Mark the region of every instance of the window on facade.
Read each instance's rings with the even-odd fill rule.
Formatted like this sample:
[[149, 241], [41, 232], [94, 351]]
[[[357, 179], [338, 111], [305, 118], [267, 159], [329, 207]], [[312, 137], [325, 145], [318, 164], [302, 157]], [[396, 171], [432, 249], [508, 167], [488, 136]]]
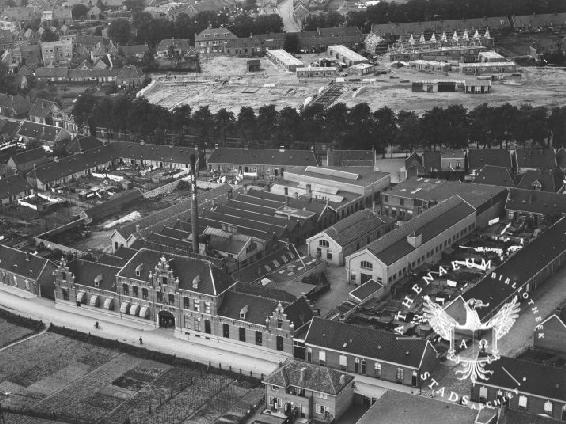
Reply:
[[148, 295], [148, 289], [146, 288], [142, 288], [142, 298], [145, 300], [147, 300], [149, 296]]
[[189, 309], [190, 307], [190, 298], [188, 297], [183, 297], [183, 305], [184, 309]]
[[195, 298], [193, 307], [194, 311], [199, 312], [200, 310], [200, 302], [197, 298], [196, 300]]
[[360, 373], [364, 375], [366, 374], [367, 370], [366, 360], [364, 359], [362, 359], [361, 362], [360, 367], [361, 365]]
[[240, 327], [239, 330], [239, 340], [242, 342], [246, 342], [246, 329], [242, 327]]
[[138, 286], [132, 286], [133, 296], [135, 297], [139, 297]]
[[400, 206], [404, 206], [404, 199], [400, 199]]
[[385, 195], [383, 197], [383, 202], [386, 203], [389, 201], [388, 197], [389, 196]]
[[339, 358], [339, 363], [340, 367], [344, 372], [347, 368], [347, 357], [344, 355], [340, 355]]
[[404, 373], [404, 369], [402, 368], [397, 368], [396, 375], [396, 380], [397, 382], [401, 382], [403, 381]]
[[379, 378], [381, 377], [381, 373], [382, 369], [381, 368], [381, 364], [377, 362], [374, 365], [374, 372], [375, 376]]
[[326, 240], [319, 240], [319, 246], [327, 248], [329, 247], [329, 242]]
[[224, 338], [229, 338], [230, 336], [230, 329], [229, 324], [224, 323], [222, 327], [222, 333]]
[[361, 264], [361, 268], [368, 270], [373, 270], [373, 264], [367, 261], [362, 261]]
[[528, 401], [526, 396], [522, 395], [520, 395], [518, 400], [518, 404], [519, 408], [527, 409]]
[[319, 365], [324, 366], [325, 366], [326, 362], [326, 352], [321, 350], [320, 352], [319, 350]]
[[123, 284], [122, 287], [123, 296], [124, 295], [129, 296], [129, 286], [127, 284]]
[[282, 328], [283, 322], [281, 319], [278, 319], [277, 322], [277, 328], [280, 328], [278, 329]]
[[256, 331], [256, 345], [261, 346], [262, 346], [263, 340], [263, 333], [260, 331]]
[[327, 252], [327, 260], [332, 260], [332, 252]]
[[62, 294], [63, 300], [69, 300], [69, 291], [66, 289], [62, 289]]
[[205, 301], [204, 304], [205, 310], [204, 312], [208, 314], [212, 313], [211, 312], [211, 302], [207, 301]]
[[175, 295], [173, 294], [169, 294], [168, 297], [168, 302], [171, 306], [172, 305], [175, 303]]
[[157, 294], [157, 302], [162, 303], [163, 301], [163, 293], [158, 291]]
[[550, 415], [552, 415], [553, 409], [553, 405], [551, 401], [548, 401], [544, 403], [544, 412]]
[[311, 363], [312, 361], [312, 348], [308, 347], [310, 348], [307, 348], [307, 362]]

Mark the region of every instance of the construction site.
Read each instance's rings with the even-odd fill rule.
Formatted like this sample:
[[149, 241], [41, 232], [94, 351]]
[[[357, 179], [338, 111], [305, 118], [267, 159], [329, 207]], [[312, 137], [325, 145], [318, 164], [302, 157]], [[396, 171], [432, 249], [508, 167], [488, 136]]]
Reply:
[[[299, 108], [319, 103], [326, 108], [337, 102], [344, 102], [350, 107], [363, 102], [369, 104], [372, 110], [387, 106], [396, 111], [410, 109], [421, 113], [436, 106], [445, 107], [454, 104], [461, 104], [470, 109], [487, 102], [494, 106], [506, 103], [553, 107], [560, 105], [566, 93], [566, 73], [564, 68], [554, 67], [516, 67], [515, 72], [474, 75], [463, 74], [459, 68], [421, 66], [420, 61], [405, 62], [399, 61], [395, 62], [382, 58], [378, 64], [379, 72], [361, 76], [342, 70], [333, 77], [321, 78], [298, 78], [297, 73], [285, 70], [265, 57], [260, 58], [260, 71], [248, 73], [247, 58], [216, 56], [202, 59], [202, 74], [154, 75], [153, 82], [140, 93], [153, 103], [169, 109], [186, 104], [195, 109], [207, 105], [212, 113], [224, 108], [237, 114], [242, 106], [249, 106], [257, 110], [262, 106], [274, 104], [278, 111], [286, 107]], [[458, 80], [478, 80], [492, 80], [489, 92], [457, 90], [453, 92], [412, 91], [413, 83], [425, 80], [438, 82]], [[297, 56], [306, 66], [324, 59], [325, 55], [304, 55]]]

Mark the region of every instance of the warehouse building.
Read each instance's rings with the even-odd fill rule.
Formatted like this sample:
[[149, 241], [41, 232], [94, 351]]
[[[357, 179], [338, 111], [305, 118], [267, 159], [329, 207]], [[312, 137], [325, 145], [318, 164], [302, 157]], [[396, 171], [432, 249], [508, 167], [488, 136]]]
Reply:
[[304, 68], [304, 63], [286, 51], [281, 49], [275, 50], [267, 50], [266, 54], [269, 59], [277, 65], [282, 67], [288, 71], [295, 72], [299, 68]]
[[362, 56], [350, 49], [342, 45], [330, 45], [327, 51], [329, 56], [335, 58], [341, 62], [348, 67], [358, 64], [368, 63], [368, 59]]

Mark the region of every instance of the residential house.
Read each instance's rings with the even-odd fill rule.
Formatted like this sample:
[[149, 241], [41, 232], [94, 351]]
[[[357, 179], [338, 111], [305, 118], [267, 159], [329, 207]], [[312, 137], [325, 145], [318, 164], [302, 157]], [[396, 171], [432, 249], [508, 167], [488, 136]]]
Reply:
[[310, 199], [314, 202], [324, 202], [337, 212], [337, 219], [342, 219], [361, 209], [374, 207], [379, 200], [380, 194], [390, 185], [390, 174], [376, 170], [372, 167], [325, 168], [314, 166], [287, 168], [284, 172], [283, 179], [276, 180], [270, 189], [272, 193], [283, 194], [291, 198]]
[[550, 169], [554, 169], [557, 167], [556, 154], [553, 148], [520, 148], [515, 151], [517, 166], [517, 173], [522, 174], [528, 171], [533, 171]]
[[539, 324], [535, 329], [533, 337], [535, 349], [560, 354], [566, 354], [566, 307], [552, 314]]
[[467, 165], [468, 172], [474, 175], [482, 168], [486, 165], [501, 167], [513, 170], [512, 160], [510, 151], [505, 149], [470, 149], [467, 156], [468, 166]]
[[24, 97], [20, 95], [11, 95], [0, 93], [0, 114], [9, 117], [13, 117], [15, 118], [28, 116], [27, 115], [31, 107], [29, 98]]
[[424, 174], [433, 176], [440, 175], [444, 173], [465, 172], [466, 151], [442, 151], [425, 151], [423, 154], [423, 170]]
[[515, 188], [511, 188], [506, 201], [505, 208], [507, 215], [509, 219], [516, 219], [522, 217], [527, 217], [532, 220], [534, 224], [549, 220], [554, 220], [563, 216], [566, 212], [566, 197], [565, 195], [547, 191], [529, 190]]
[[58, 82], [67, 81], [68, 77], [69, 69], [65, 67], [55, 67], [57, 68], [49, 67], [41, 67], [36, 69], [34, 74], [38, 81], [45, 81]]
[[63, 66], [67, 65], [71, 62], [73, 55], [73, 42], [70, 40], [59, 40], [61, 41], [45, 42], [40, 42], [43, 64], [45, 66]]
[[437, 352], [429, 341], [419, 338], [400, 338], [392, 332], [314, 317], [305, 337], [306, 357], [307, 362], [351, 373], [374, 378], [415, 388], [420, 388], [424, 384], [420, 377], [424, 371], [433, 372], [437, 364]]
[[40, 147], [40, 148], [29, 149], [11, 156], [6, 165], [15, 172], [23, 174], [50, 161], [50, 155], [46, 150]]
[[306, 240], [308, 254], [312, 257], [316, 257], [329, 263], [340, 266], [344, 265], [344, 259], [351, 254], [375, 240], [393, 228], [393, 222], [390, 218], [378, 215], [368, 209], [363, 209], [337, 222], [333, 225], [325, 230], [311, 237]]
[[[304, 31], [296, 33], [298, 38], [299, 50], [307, 52], [325, 52], [329, 46], [339, 44], [351, 48], [359, 47], [363, 43], [365, 36], [357, 27], [347, 26], [342, 26], [338, 27], [318, 28], [316, 31]], [[299, 1], [295, 1], [295, 16], [298, 17], [297, 21], [299, 22], [311, 12]]]
[[521, 175], [517, 186], [517, 188], [540, 191], [559, 192], [563, 192], [565, 178], [564, 173], [560, 168], [554, 168], [552, 169], [548, 168], [546, 169], [528, 170]]
[[341, 417], [352, 404], [354, 399], [354, 379], [351, 375], [321, 366], [303, 362], [288, 360], [264, 379], [266, 407], [271, 411], [298, 418], [319, 420], [323, 422], [330, 422]]
[[566, 218], [562, 218], [509, 258], [489, 274], [485, 276], [474, 286], [463, 294], [464, 301], [474, 298], [482, 300], [486, 306], [477, 310], [480, 319], [484, 322], [494, 316], [504, 304], [510, 301], [520, 293], [523, 298], [532, 297], [538, 287], [544, 284], [546, 280], [560, 270], [566, 259], [566, 241], [563, 236], [566, 229]]
[[53, 264], [48, 260], [32, 254], [10, 247], [4, 245], [0, 245], [0, 283], [20, 289], [25, 290], [35, 295], [53, 299], [54, 289], [54, 282], [53, 273], [55, 268]]
[[[224, 46], [224, 51], [223, 53], [231, 56], [248, 57], [254, 57], [266, 55], [267, 50], [272, 50], [283, 49], [285, 37], [285, 33], [272, 33], [268, 34], [250, 35], [249, 37], [235, 38], [229, 38]], [[203, 40], [203, 49], [207, 49], [206, 44], [207, 40]]]
[[66, 140], [71, 138], [71, 134], [63, 128], [56, 126], [44, 125], [28, 121], [23, 121], [17, 134], [21, 142], [22, 141], [37, 141], [52, 146], [57, 142]]
[[28, 66], [33, 69], [41, 65], [42, 61], [42, 56], [41, 49], [40, 45], [36, 44], [32, 44], [28, 45], [24, 44], [19, 46], [19, 50], [21, 58], [21, 63]]
[[453, 244], [473, 233], [476, 227], [476, 212], [475, 208], [458, 196], [452, 196], [404, 223], [398, 228], [386, 234], [368, 245], [363, 249], [354, 253], [346, 258], [346, 270], [350, 284], [361, 284], [372, 279], [385, 285], [388, 291], [395, 283], [410, 275], [412, 271], [427, 263], [435, 263], [439, 261], [443, 252], [450, 248]]
[[62, 110], [62, 108], [55, 102], [43, 99], [36, 99], [31, 108], [29, 113], [29, 117], [31, 121], [39, 124], [59, 127], [64, 129], [70, 133], [77, 133], [77, 127], [72, 117]]
[[195, 35], [195, 47], [198, 53], [203, 55], [226, 54], [228, 42], [239, 38], [229, 30], [223, 27], [215, 28], [210, 28], [210, 27]]
[[399, 220], [408, 220], [441, 201], [457, 194], [476, 209], [477, 226], [481, 228], [486, 226], [490, 220], [500, 216], [504, 213], [504, 209], [508, 188], [474, 183], [462, 183], [458, 181], [450, 181], [421, 178], [409, 180], [381, 193], [381, 213]]
[[503, 187], [514, 187], [515, 185], [511, 172], [508, 168], [500, 167], [490, 165], [486, 165], [480, 169], [474, 179], [474, 183], [478, 183], [492, 185]]
[[2, 17], [6, 20], [15, 22], [21, 25], [29, 24], [35, 19], [41, 17], [41, 12], [35, 8], [31, 7], [8, 7], [3, 9], [2, 13]]
[[504, 402], [506, 409], [528, 413], [534, 417], [541, 414], [559, 421], [566, 421], [566, 393], [564, 389], [566, 382], [566, 369], [508, 357], [502, 357], [498, 361], [494, 361], [486, 366], [486, 370], [494, 372], [487, 381], [482, 381], [472, 386], [471, 400], [475, 402]]
[[65, 146], [65, 151], [69, 154], [82, 153], [102, 147], [104, 143], [93, 136], [77, 136]]
[[26, 179], [20, 175], [13, 175], [9, 176], [0, 178], [0, 203], [2, 206], [4, 205], [16, 203], [18, 199], [22, 198], [31, 193], [30, 188], [27, 183]]
[[[355, 424], [415, 424], [420, 423], [465, 424], [498, 424], [497, 415], [497, 410], [488, 407], [481, 411], [453, 402], [448, 402], [424, 396], [415, 395], [393, 390], [388, 390], [379, 398], [373, 404]], [[482, 420], [477, 418], [489, 411], [488, 420]]]
[[96, 6], [94, 6], [90, 8], [87, 13], [87, 19], [90, 20], [99, 20], [102, 12], [100, 8]]
[[168, 57], [171, 55], [184, 56], [192, 50], [191, 43], [189, 39], [176, 39], [164, 39], [160, 41], [156, 48], [156, 53], [157, 57]]

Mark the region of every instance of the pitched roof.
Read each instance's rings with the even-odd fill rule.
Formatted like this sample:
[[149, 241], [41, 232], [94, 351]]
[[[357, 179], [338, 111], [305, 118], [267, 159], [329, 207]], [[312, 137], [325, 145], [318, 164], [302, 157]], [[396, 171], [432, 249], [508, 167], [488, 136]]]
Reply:
[[34, 149], [29, 149], [12, 156], [11, 158], [17, 166], [22, 165], [33, 163], [37, 164], [46, 161], [50, 155], [43, 148], [39, 147]]
[[372, 150], [328, 150], [327, 155], [327, 162], [328, 166], [373, 166], [375, 157], [374, 158], [375, 152]]
[[87, 286], [95, 287], [95, 279], [99, 284], [99, 288], [103, 290], [108, 290], [115, 291], [116, 276], [120, 270], [120, 267], [108, 265], [102, 263], [89, 261], [81, 259], [76, 259], [68, 264], [69, 269], [73, 274], [75, 278], [74, 283]]
[[442, 402], [442, 401], [423, 396], [409, 394], [392, 390], [388, 390], [384, 395], [380, 397], [362, 417], [358, 420], [356, 424], [428, 424], [432, 423], [453, 424], [474, 424], [478, 413], [477, 409], [472, 409], [468, 407], [459, 405], [453, 402]]
[[326, 234], [340, 245], [344, 246], [358, 239], [364, 235], [380, 228], [392, 222], [391, 218], [377, 215], [369, 209], [363, 209], [337, 222], [322, 232]]
[[102, 146], [104, 143], [93, 136], [77, 136], [70, 142], [64, 147], [66, 151], [71, 154], [84, 152], [98, 148]]
[[441, 151], [425, 151], [423, 154], [423, 166], [426, 172], [429, 172], [437, 170], [441, 170]]
[[4, 245], [0, 245], [0, 268], [20, 275], [24, 277], [36, 280], [40, 277], [43, 269], [48, 261], [38, 256], [16, 249]]
[[517, 188], [539, 190], [551, 192], [558, 192], [563, 186], [564, 172], [558, 168], [552, 169], [544, 169], [530, 170], [522, 175], [517, 186]]
[[510, 172], [508, 168], [501, 167], [489, 165], [485, 165], [479, 172], [475, 178], [474, 177], [474, 182], [479, 183], [499, 186], [510, 187], [514, 187], [514, 182]]
[[345, 352], [381, 361], [395, 363], [417, 368], [421, 365], [421, 360], [427, 345], [427, 341], [419, 338], [399, 338], [393, 333], [368, 327], [363, 327], [325, 319], [313, 317], [305, 342], [306, 344], [334, 350], [340, 352]]
[[96, 205], [85, 211], [85, 212], [93, 221], [98, 221], [121, 211], [125, 207], [135, 202], [143, 199], [143, 194], [137, 189], [133, 189], [128, 191], [120, 192], [115, 194], [105, 201]]
[[528, 190], [516, 188], [510, 188], [506, 203], [506, 209], [510, 211], [519, 211], [533, 213], [543, 215], [549, 217], [556, 217], [566, 213], [566, 195], [545, 191]]
[[559, 421], [551, 418], [545, 417], [539, 415], [535, 415], [529, 412], [518, 411], [511, 409], [507, 409], [501, 420], [498, 424], [558, 424], [563, 423], [563, 421]]
[[120, 52], [121, 51], [123, 55], [128, 56], [136, 56], [134, 55], [144, 54], [149, 51], [149, 46], [146, 44], [141, 44], [139, 45], [124, 45], [119, 47]]
[[452, 197], [430, 208], [408, 221], [403, 223], [400, 227], [395, 229], [369, 244], [366, 249], [385, 264], [390, 265], [407, 255], [415, 249], [407, 240], [407, 236], [414, 233], [422, 235], [422, 243], [424, 244], [446, 230], [472, 214], [475, 214], [475, 209], [468, 203], [457, 196]]
[[217, 148], [213, 152], [208, 160], [208, 164], [222, 164], [226, 163], [231, 164], [261, 164], [281, 166], [316, 166], [317, 162], [314, 153], [308, 150], [288, 150], [266, 149], [225, 148]]
[[543, 149], [535, 148], [516, 149], [517, 166], [520, 168], [551, 169], [556, 168], [556, 155], [554, 149], [550, 148]]
[[55, 102], [48, 100], [38, 98], [32, 105], [29, 111], [29, 115], [35, 117], [45, 118], [49, 116], [53, 111], [59, 109], [59, 106]]
[[114, 142], [109, 145], [116, 153], [116, 157], [121, 157], [126, 159], [148, 160], [179, 163], [189, 165], [191, 162], [191, 156], [197, 154], [193, 148], [168, 145], [159, 145], [146, 143], [128, 142]]
[[56, 68], [48, 67], [40, 67], [35, 70], [35, 76], [38, 78], [67, 78], [69, 71], [69, 69], [65, 67], [54, 67]]
[[[502, 357], [485, 368], [494, 371], [487, 384], [512, 390], [516, 389], [521, 393], [527, 393], [547, 398], [566, 401], [566, 368], [560, 367], [560, 368], [514, 358]], [[520, 386], [518, 388], [516, 380], [520, 382]]]
[[293, 360], [287, 360], [284, 364], [265, 378], [264, 383], [285, 388], [291, 386], [328, 394], [333, 395], [337, 395], [354, 380], [354, 376], [326, 367]]
[[195, 41], [218, 40], [224, 40], [235, 39], [238, 37], [228, 29], [223, 27], [218, 27], [216, 28], [208, 28], [202, 31], [195, 36]]
[[[163, 257], [167, 261], [174, 276], [179, 278], [179, 288], [183, 290], [195, 291], [203, 294], [214, 295], [219, 295], [228, 289], [234, 282], [230, 276], [207, 260], [193, 258], [154, 251], [146, 249], [141, 249], [136, 253], [120, 271], [118, 275], [122, 277], [141, 280], [150, 283], [149, 272], [153, 271]], [[198, 287], [193, 289], [193, 282], [197, 277], [199, 278]], [[136, 270], [141, 264], [142, 270], [140, 276], [136, 276]]]
[[361, 302], [370, 296], [382, 289], [383, 285], [381, 283], [377, 282], [372, 279], [359, 286], [350, 292], [349, 294]]
[[19, 194], [24, 193], [28, 189], [28, 185], [26, 179], [22, 176], [18, 174], [18, 175], [7, 176], [7, 177], [0, 179], [0, 199], [6, 199]]
[[[562, 218], [557, 222], [504, 262], [493, 272], [496, 274], [491, 273], [482, 278], [478, 283], [463, 294], [464, 301], [474, 298], [481, 300], [489, 306], [476, 310], [482, 319], [487, 316], [491, 316], [498, 311], [500, 307], [514, 296], [519, 288], [535, 276], [546, 266], [566, 251], [566, 218]], [[516, 283], [515, 289], [509, 284], [503, 282], [507, 278]], [[498, 279], [501, 274], [503, 280]]]
[[59, 134], [63, 129], [59, 127], [48, 125], [44, 125], [36, 123], [29, 121], [24, 121], [20, 127], [17, 135], [29, 138], [36, 139], [47, 142], [54, 142]]
[[20, 121], [12, 121], [0, 120], [1, 124], [0, 134], [4, 135], [7, 137], [15, 137], [20, 127], [21, 123]]
[[504, 149], [470, 149], [468, 153], [468, 157], [469, 169], [479, 169], [486, 165], [498, 166], [508, 168], [512, 167], [510, 151]]
[[0, 92], [0, 107], [9, 108], [14, 109], [14, 113], [17, 115], [27, 114], [30, 109], [30, 100], [20, 95], [8, 95]]
[[156, 49], [158, 51], [168, 50], [170, 47], [174, 47], [175, 49], [179, 49], [187, 51], [191, 49], [191, 43], [189, 39], [162, 39], [159, 43]]

